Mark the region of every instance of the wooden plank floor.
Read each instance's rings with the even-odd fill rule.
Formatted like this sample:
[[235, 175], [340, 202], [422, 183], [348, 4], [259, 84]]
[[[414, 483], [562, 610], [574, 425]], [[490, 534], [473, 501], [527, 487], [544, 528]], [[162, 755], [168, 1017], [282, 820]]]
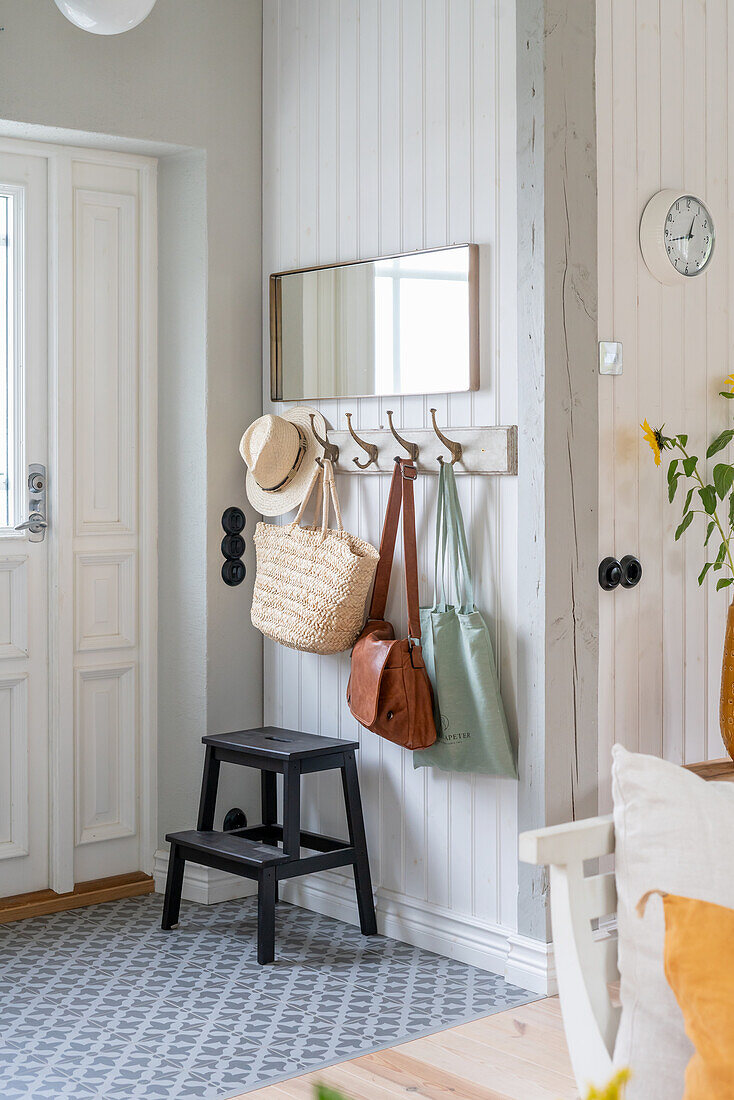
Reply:
[[313, 1087], [318, 1081], [337, 1088], [350, 1100], [490, 1100], [576, 1100], [577, 1096], [564, 1036], [558, 999], [551, 998], [493, 1015], [388, 1049], [248, 1093], [248, 1100], [313, 1100]]

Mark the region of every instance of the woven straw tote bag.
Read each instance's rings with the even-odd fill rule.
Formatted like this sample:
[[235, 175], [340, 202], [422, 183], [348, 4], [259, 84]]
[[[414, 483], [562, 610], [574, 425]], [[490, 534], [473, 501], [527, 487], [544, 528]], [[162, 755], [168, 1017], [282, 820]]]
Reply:
[[[324, 459], [321, 471], [317, 470], [292, 524], [281, 526], [259, 522], [255, 528], [256, 574], [251, 615], [253, 625], [267, 637], [287, 647], [319, 654], [337, 653], [351, 648], [363, 627], [365, 603], [379, 557], [376, 547], [344, 531], [331, 461]], [[300, 522], [308, 501], [317, 485], [316, 521], [321, 501], [321, 526], [301, 526]], [[328, 528], [330, 500], [333, 504], [337, 522], [337, 530]]]

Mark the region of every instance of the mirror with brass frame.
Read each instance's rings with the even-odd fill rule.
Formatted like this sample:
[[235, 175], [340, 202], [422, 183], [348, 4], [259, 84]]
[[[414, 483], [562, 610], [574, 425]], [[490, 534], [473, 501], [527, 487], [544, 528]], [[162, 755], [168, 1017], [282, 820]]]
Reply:
[[476, 389], [479, 382], [478, 245], [459, 245], [351, 263], [274, 273], [270, 276], [271, 400], [295, 401], [367, 396], [461, 392]]

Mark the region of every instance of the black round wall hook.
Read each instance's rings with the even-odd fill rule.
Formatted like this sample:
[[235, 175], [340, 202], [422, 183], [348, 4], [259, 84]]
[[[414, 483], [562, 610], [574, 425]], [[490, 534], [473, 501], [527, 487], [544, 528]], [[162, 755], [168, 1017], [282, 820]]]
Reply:
[[626, 588], [635, 588], [642, 578], [643, 571], [642, 566], [638, 558], [632, 555], [625, 555], [620, 561], [621, 577], [620, 584]]
[[610, 556], [603, 559], [599, 565], [598, 574], [599, 586], [606, 591], [611, 591], [617, 588], [622, 581], [622, 570], [620, 562], [616, 559]]

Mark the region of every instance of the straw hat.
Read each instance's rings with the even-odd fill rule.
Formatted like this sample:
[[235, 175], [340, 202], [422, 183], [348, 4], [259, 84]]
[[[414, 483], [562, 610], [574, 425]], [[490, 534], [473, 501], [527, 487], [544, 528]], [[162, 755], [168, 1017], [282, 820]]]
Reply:
[[323, 455], [323, 449], [313, 436], [309, 414], [314, 413], [316, 430], [325, 439], [326, 429], [324, 418], [317, 410], [304, 406], [294, 406], [281, 416], [268, 414], [254, 421], [243, 434], [239, 448], [240, 453], [247, 466], [246, 489], [249, 501], [256, 510], [266, 516], [282, 515], [300, 504], [312, 479], [315, 466], [315, 458]]

